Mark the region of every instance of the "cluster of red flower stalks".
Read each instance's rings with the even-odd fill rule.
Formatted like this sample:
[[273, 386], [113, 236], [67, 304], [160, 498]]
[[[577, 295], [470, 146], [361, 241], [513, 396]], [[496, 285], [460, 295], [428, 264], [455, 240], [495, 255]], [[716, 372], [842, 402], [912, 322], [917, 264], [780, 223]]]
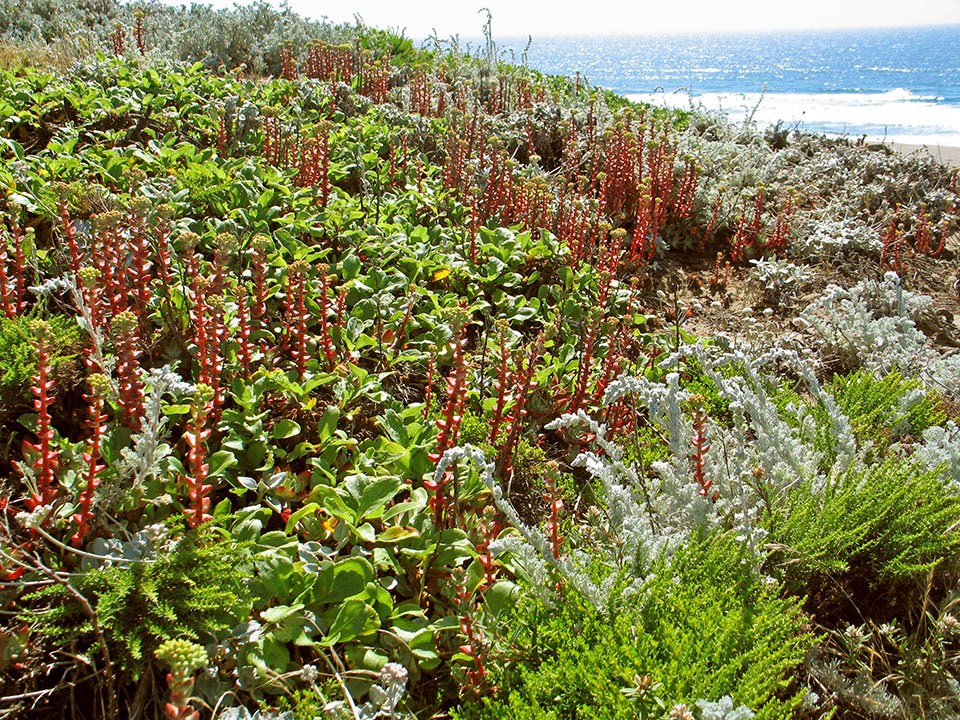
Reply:
[[898, 205], [887, 221], [881, 238], [882, 246], [880, 265], [881, 269], [890, 269], [902, 275], [907, 269], [907, 259], [918, 255], [937, 256], [941, 253], [945, 245], [950, 225], [944, 223], [938, 233], [932, 227], [925, 203], [921, 203], [919, 211], [908, 229], [907, 224], [909, 219], [905, 217], [902, 207]]
[[565, 538], [560, 535], [560, 514], [563, 509], [562, 491], [558, 483], [558, 466], [554, 461], [547, 465], [546, 478], [546, 491], [543, 495], [543, 499], [548, 503], [549, 515], [546, 525], [547, 535], [553, 557], [558, 560], [561, 558], [562, 545]]
[[[450, 347], [453, 357], [453, 364], [446, 385], [446, 401], [441, 418], [437, 422], [438, 432], [435, 451], [429, 455], [432, 462], [438, 462], [446, 452], [457, 444], [464, 406], [466, 401], [468, 369], [465, 354], [466, 344], [466, 323], [462, 322]], [[447, 487], [454, 479], [453, 469], [449, 468], [440, 477], [427, 480], [424, 485], [431, 494], [429, 505], [434, 514], [434, 522], [437, 528], [450, 527], [453, 500], [447, 496]]]
[[418, 69], [411, 78], [410, 85], [410, 103], [411, 111], [425, 117], [442, 117], [447, 110], [447, 94], [444, 90], [445, 80], [442, 68], [437, 71], [436, 78], [432, 77], [426, 69]]
[[[523, 422], [528, 413], [527, 406], [532, 392], [535, 388], [534, 373], [543, 352], [543, 339], [539, 338], [530, 345], [525, 360], [521, 357], [515, 358], [513, 366], [508, 366], [504, 352], [501, 352], [501, 360], [498, 376], [498, 392], [497, 405], [500, 409], [499, 415], [491, 419], [491, 425], [489, 442], [497, 451], [495, 470], [497, 476], [509, 484], [513, 474], [513, 459], [520, 437]], [[514, 392], [512, 402], [505, 412], [506, 395], [511, 388]], [[498, 444], [497, 440], [503, 430], [504, 441]]]
[[36, 373], [32, 379], [33, 383], [31, 391], [34, 396], [33, 405], [37, 418], [35, 434], [36, 442], [25, 439], [23, 443], [24, 458], [34, 457], [31, 463], [34, 474], [35, 486], [25, 500], [26, 506], [30, 511], [42, 505], [50, 505], [57, 499], [56, 477], [59, 457], [54, 443], [55, 437], [50, 411], [53, 401], [52, 391], [55, 383], [50, 377], [50, 347], [49, 328], [43, 323], [33, 323], [32, 330], [36, 339]]
[[[113, 53], [114, 57], [122, 57], [126, 51], [126, 34], [121, 23], [118, 20], [114, 25], [114, 30], [110, 34], [111, 49]], [[144, 35], [144, 14], [142, 10], [138, 10], [135, 14], [134, 39], [139, 53], [142, 55], [146, 53], [146, 47]]]
[[[111, 211], [92, 216], [82, 237], [69, 210], [70, 187], [61, 186], [57, 224], [75, 285], [71, 298], [88, 334], [83, 356], [89, 380], [84, 465], [76, 497], [64, 498], [57, 483], [60, 441], [53, 419], [52, 330], [40, 325], [36, 332], [36, 373], [31, 384], [37, 421], [33, 436], [23, 442], [24, 476], [32, 479], [24, 504], [30, 511], [60, 501], [75, 502], [73, 544], [82, 544], [92, 531], [95, 493], [105, 469], [101, 446], [113, 422], [138, 433], [143, 423], [145, 398], [144, 367], [155, 363], [149, 352], [156, 332], [153, 318], [161, 317], [167, 330], [181, 333], [181, 342], [191, 355], [186, 370], [203, 390], [181, 438], [188, 454], [183, 479], [189, 525], [196, 525], [209, 518], [211, 484], [208, 479], [207, 444], [226, 399], [226, 389], [232, 376], [249, 376], [266, 358], [287, 355], [301, 378], [307, 372], [314, 346], [328, 370], [338, 363], [336, 338], [342, 329], [345, 295], [336, 293], [326, 273], [320, 273], [320, 318], [311, 317], [306, 300], [314, 294], [304, 263], [291, 263], [284, 274], [271, 268], [272, 238], [262, 235], [252, 237], [241, 252], [239, 237], [224, 232], [209, 241], [187, 231], [172, 239], [173, 209], [135, 196], [124, 211]], [[34, 274], [23, 259], [32, 231], [21, 227], [15, 218], [0, 225], [0, 310], [11, 319], [29, 310], [27, 287]], [[274, 297], [271, 273], [281, 279], [282, 302]], [[179, 247], [177, 263], [172, 262], [172, 243]], [[135, 193], [141, 178], [131, 176], [131, 189]], [[247, 266], [249, 281], [239, 282]]]
[[333, 126], [327, 122], [322, 122], [313, 128], [310, 135], [304, 136], [298, 133], [284, 134], [282, 121], [274, 112], [265, 115], [263, 121], [264, 143], [262, 149], [262, 156], [265, 162], [277, 167], [295, 169], [297, 173], [293, 183], [298, 187], [316, 187], [316, 201], [322, 205], [326, 203], [332, 190], [329, 178], [330, 156], [330, 135]]
[[[489, 504], [475, 513], [457, 503], [459, 499], [451, 496], [449, 490], [454, 481], [456, 469], [451, 465], [439, 477], [426, 480], [423, 485], [430, 493], [429, 504], [437, 528], [446, 529], [456, 525], [464, 527], [473, 539], [477, 560], [484, 573], [475, 590], [469, 591], [463, 582], [458, 587], [457, 600], [460, 616], [460, 631], [465, 641], [457, 648], [472, 664], [465, 674], [471, 688], [482, 689], [486, 684], [485, 647], [481, 631], [471, 616], [483, 595], [496, 581], [498, 565], [490, 549], [491, 543], [498, 537], [504, 526], [497, 510]], [[506, 322], [496, 326], [494, 381], [496, 393], [486, 441], [496, 449], [495, 473], [508, 487], [513, 473], [513, 459], [527, 412], [527, 404], [536, 386], [534, 375], [544, 349], [542, 337], [530, 343], [524, 352], [510, 350]], [[466, 324], [460, 319], [455, 337], [448, 349], [452, 358], [444, 386], [444, 403], [440, 418], [436, 421], [438, 432], [435, 451], [429, 455], [437, 463], [445, 452], [457, 444], [467, 395], [469, 367], [465, 352], [467, 345]], [[561, 492], [556, 483], [556, 469], [554, 465], [545, 499], [549, 502], [550, 514], [546, 529], [554, 556], [559, 559], [563, 540], [559, 533], [562, 506]], [[429, 416], [436, 363], [431, 357], [423, 415]]]
[[93, 515], [92, 509], [95, 491], [100, 484], [100, 475], [106, 466], [101, 461], [101, 441], [108, 428], [107, 424], [108, 416], [103, 412], [105, 400], [110, 391], [110, 381], [105, 375], [95, 374], [88, 378], [90, 393], [84, 396], [88, 404], [88, 414], [86, 424], [89, 435], [86, 448], [82, 456], [86, 466], [83, 476], [83, 488], [77, 502], [77, 511], [72, 518], [78, 527], [70, 542], [77, 547], [81, 546], [89, 531]]
[[[490, 545], [504, 528], [496, 509], [487, 505], [477, 517], [475, 527], [467, 529], [475, 531], [474, 545], [477, 553], [477, 561], [484, 572], [474, 591], [469, 590], [465, 576], [459, 577], [456, 586], [455, 604], [460, 618], [459, 628], [463, 641], [456, 649], [471, 666], [465, 670], [466, 687], [473, 693], [480, 693], [487, 689], [487, 663], [488, 651], [482, 630], [474, 620], [473, 615], [482, 602], [484, 595], [496, 582], [498, 566], [490, 550]], [[558, 484], [558, 466], [552, 462], [547, 465], [546, 478], [546, 490], [542, 497], [548, 504], [548, 518], [545, 525], [545, 530], [552, 555], [557, 560], [561, 560], [564, 537], [560, 534], [561, 514], [563, 510], [562, 491]], [[558, 583], [557, 590], [562, 590], [562, 584]]]
[[[605, 236], [603, 226], [608, 218], [617, 226], [632, 228], [625, 248], [633, 264], [646, 264], [653, 260], [659, 237], [666, 228], [681, 228], [691, 223], [699, 177], [695, 164], [688, 159], [677, 172], [677, 153], [665, 130], [643, 116], [624, 115], [593, 148], [584, 152], [578, 142], [580, 128], [567, 124], [559, 167], [563, 180], [554, 194], [541, 176], [522, 174], [513, 152], [497, 138], [488, 136], [487, 118], [474, 112], [454, 116], [455, 127], [448, 137], [443, 172], [444, 186], [458, 191], [472, 200], [470, 225], [473, 230], [492, 221], [505, 226], [521, 225], [530, 229], [549, 229], [566, 245], [571, 266], [591, 260]], [[537, 137], [528, 118], [526, 151], [532, 162], [539, 162], [538, 150], [550, 152]], [[471, 242], [470, 259], [476, 261], [475, 245]]]
[[[496, 363], [494, 385], [497, 392], [486, 441], [496, 449], [495, 474], [508, 485], [513, 474], [513, 460], [527, 413], [527, 404], [536, 386], [534, 374], [544, 349], [542, 337], [531, 343], [525, 355], [512, 352], [508, 346], [506, 328], [501, 324], [497, 329]], [[449, 347], [452, 357], [452, 364], [445, 385], [445, 403], [441, 416], [436, 422], [438, 430], [435, 450], [429, 456], [433, 462], [439, 462], [445, 452], [456, 445], [467, 397], [469, 368], [466, 358], [466, 327], [464, 324]], [[425, 487], [431, 492], [430, 507], [434, 513], [434, 520], [438, 527], [449, 527], [454, 520], [450, 511], [456, 499], [448, 496], [446, 487], [454, 481], [454, 468], [450, 467], [439, 477], [425, 481]], [[432, 357], [428, 364], [427, 384], [423, 415], [428, 416], [433, 397], [433, 378], [437, 364]]]
[[[740, 263], [749, 257], [770, 253], [781, 254], [787, 249], [793, 230], [793, 219], [796, 209], [792, 195], [788, 196], [778, 210], [772, 227], [766, 227], [763, 217], [767, 200], [767, 192], [765, 187], [761, 185], [754, 196], [752, 213], [741, 214], [737, 221], [734, 235], [730, 242], [729, 257], [732, 262]], [[714, 215], [719, 212], [720, 200], [718, 199]]]
[[360, 55], [354, 47], [349, 45], [335, 45], [320, 41], [310, 42], [307, 48], [307, 58], [306, 73], [307, 77], [326, 81], [350, 83], [355, 75], [359, 70]]
[[[331, 85], [331, 94], [336, 95], [336, 83], [351, 83], [356, 79], [358, 83], [357, 91], [377, 104], [386, 103], [389, 90], [391, 64], [389, 55], [376, 56], [368, 50], [349, 45], [333, 45], [320, 41], [313, 41], [307, 47], [305, 74], [308, 78], [329, 81]], [[281, 77], [289, 81], [296, 81], [300, 77], [296, 50], [290, 43], [280, 47]]]
[[0, 223], [0, 305], [5, 316], [9, 318], [17, 317], [26, 309], [26, 297], [29, 274], [23, 250], [25, 246], [27, 232], [14, 220], [9, 235], [6, 226]]
[[460, 607], [460, 632], [465, 641], [456, 649], [473, 663], [473, 667], [465, 671], [466, 681], [465, 686], [476, 694], [486, 687], [487, 679], [487, 673], [484, 661], [485, 652], [482, 635], [472, 619], [471, 613], [473, 609], [474, 594], [467, 589], [465, 582], [460, 582], [458, 588], [456, 599]]
[[[475, 692], [485, 688], [487, 674], [483, 636], [472, 615], [485, 593], [496, 581], [498, 566], [489, 547], [505, 526], [494, 506], [488, 505], [474, 515], [464, 512], [447, 490], [454, 480], [455, 468], [451, 466], [438, 478], [428, 480], [423, 484], [430, 492], [429, 507], [433, 510], [436, 527], [447, 528], [459, 523], [471, 535], [483, 575], [475, 591], [469, 591], [463, 582], [458, 585], [457, 598], [460, 616], [460, 631], [465, 641], [457, 648], [472, 664], [465, 674], [469, 685]], [[514, 471], [513, 460], [532, 392], [536, 387], [534, 376], [545, 347], [542, 336], [529, 344], [525, 352], [510, 350], [506, 322], [496, 326], [494, 381], [496, 392], [486, 441], [496, 449], [495, 474], [508, 488]], [[466, 340], [465, 325], [461, 327], [449, 348], [453, 359], [445, 384], [445, 402], [441, 416], [437, 421], [438, 433], [436, 451], [429, 456], [435, 463], [457, 443], [467, 392], [468, 365], [465, 356]], [[557, 483], [557, 465], [550, 463], [545, 496], [549, 510], [546, 532], [554, 558], [561, 558], [563, 538], [560, 534], [560, 514], [563, 508], [562, 493]], [[424, 415], [429, 413], [435, 362], [431, 361]]]
[[450, 87], [443, 66], [432, 72], [419, 68], [411, 79], [410, 108], [412, 112], [427, 117], [442, 117], [450, 103], [461, 113], [480, 111], [487, 115], [494, 116], [533, 110], [535, 104], [547, 102], [551, 95], [543, 85], [533, 85], [528, 78], [499, 75], [494, 81], [484, 80], [477, 92], [471, 95], [463, 84]]
[[196, 527], [211, 519], [209, 496], [212, 490], [212, 485], [206, 482], [208, 477], [209, 465], [206, 461], [206, 443], [213, 431], [206, 426], [215, 391], [206, 384], [198, 384], [194, 396], [194, 401], [192, 405], [190, 421], [183, 437], [188, 447], [187, 460], [187, 473], [181, 476], [181, 481], [186, 488], [190, 504], [184, 511], [189, 527]]
[[[691, 225], [700, 172], [692, 161], [681, 161], [665, 127], [644, 115], [624, 114], [603, 138], [596, 137], [592, 116], [585, 127], [565, 126], [559, 168], [565, 179], [557, 195], [543, 177], [522, 172], [513, 149], [491, 135], [487, 115], [532, 108], [538, 92], [528, 82], [500, 76], [483, 87], [475, 97], [453, 89], [454, 127], [447, 137], [442, 174], [444, 187], [469, 199], [469, 260], [478, 263], [478, 228], [490, 224], [549, 230], [566, 246], [570, 268], [593, 262], [598, 274], [595, 302], [581, 323], [580, 350], [572, 390], [562, 388], [563, 378], [554, 379], [553, 396], [562, 398], [568, 411], [601, 406], [606, 387], [623, 368], [631, 345], [635, 290], [629, 291], [626, 310], [612, 300], [624, 262], [636, 266], [652, 263], [663, 232], [687, 231], [708, 242], [720, 219], [722, 204], [718, 198], [709, 227], [697, 229]], [[495, 397], [487, 440], [496, 449], [495, 474], [509, 485], [516, 451], [543, 346], [542, 339], [530, 344], [524, 353], [509, 350], [506, 333], [500, 332], [495, 351]], [[365, 56], [358, 48], [317, 43], [308, 47], [307, 76], [331, 82], [350, 82], [377, 103], [386, 98], [386, 63]], [[460, 327], [448, 349], [451, 361], [445, 382], [436, 445], [431, 457], [436, 462], [457, 443], [468, 389], [465, 325]], [[275, 165], [298, 168], [297, 184], [314, 185], [325, 176], [330, 147], [312, 148], [297, 137], [285, 137], [278, 116], [266, 116], [264, 159]], [[750, 248], [783, 249], [789, 237], [792, 207], [788, 202], [772, 231], [763, 237], [763, 189], [754, 202], [751, 222], [742, 219], [732, 254], [741, 261]], [[441, 71], [433, 73], [420, 69], [411, 78], [411, 111], [431, 117], [444, 113], [451, 95]], [[305, 337], [307, 317], [298, 303], [303, 293], [303, 275], [295, 267], [289, 268], [286, 310], [292, 332], [284, 339], [302, 374], [307, 347], [298, 338]], [[435, 524], [443, 529], [458, 522], [455, 498], [450, 495], [455, 469], [449, 468], [439, 477], [426, 481]], [[319, 347], [329, 370], [337, 361], [328, 319], [330, 296], [326, 274], [321, 270]], [[629, 431], [637, 414], [622, 402], [604, 410], [613, 433]], [[526, 120], [526, 153], [532, 163], [540, 162], [538, 151], [548, 151], [536, 133], [531, 114]], [[554, 485], [548, 529], [555, 555], [559, 556], [559, 493]], [[404, 175], [409, 159], [402, 137], [400, 148], [390, 147], [392, 175]], [[436, 358], [430, 357], [423, 414], [431, 415]], [[294, 53], [288, 48], [283, 55], [283, 77], [296, 79]], [[591, 141], [585, 149], [579, 141], [585, 129]], [[399, 342], [402, 326], [389, 342]], [[704, 437], [697, 453], [707, 450]]]

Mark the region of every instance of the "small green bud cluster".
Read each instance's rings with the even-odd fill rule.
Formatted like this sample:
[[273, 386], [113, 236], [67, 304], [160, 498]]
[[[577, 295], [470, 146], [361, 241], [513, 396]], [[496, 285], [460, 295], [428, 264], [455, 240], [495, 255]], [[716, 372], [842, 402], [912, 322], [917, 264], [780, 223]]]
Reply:
[[111, 321], [111, 327], [114, 333], [120, 335], [126, 335], [131, 333], [137, 328], [138, 324], [137, 316], [131, 310], [126, 310], [117, 314]]
[[170, 667], [172, 673], [187, 675], [208, 665], [209, 659], [206, 650], [201, 646], [188, 640], [180, 639], [170, 639], [162, 643], [154, 653], [156, 658]]

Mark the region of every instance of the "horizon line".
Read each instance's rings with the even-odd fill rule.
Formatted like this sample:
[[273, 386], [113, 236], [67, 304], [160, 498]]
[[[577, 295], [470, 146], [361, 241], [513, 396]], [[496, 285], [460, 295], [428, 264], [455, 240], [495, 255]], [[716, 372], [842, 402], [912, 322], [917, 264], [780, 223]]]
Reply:
[[[635, 31], [585, 31], [569, 32], [561, 31], [538, 34], [530, 33], [513, 33], [493, 34], [494, 43], [507, 40], [518, 40], [600, 38], [622, 38], [680, 36], [751, 36], [794, 33], [799, 34], [857, 32], [878, 32], [904, 30], [960, 30], [960, 21], [945, 24], [913, 23], [882, 25], [870, 25], [819, 27], [782, 27], [739, 29], [706, 29], [700, 30], [682, 29], [666, 29]], [[379, 29], [399, 34], [413, 40], [429, 40], [435, 37], [441, 40], [454, 39], [469, 41], [485, 41], [483, 34], [469, 35], [458, 33], [442, 35], [434, 31], [419, 38], [409, 36], [407, 28], [383, 27]]]

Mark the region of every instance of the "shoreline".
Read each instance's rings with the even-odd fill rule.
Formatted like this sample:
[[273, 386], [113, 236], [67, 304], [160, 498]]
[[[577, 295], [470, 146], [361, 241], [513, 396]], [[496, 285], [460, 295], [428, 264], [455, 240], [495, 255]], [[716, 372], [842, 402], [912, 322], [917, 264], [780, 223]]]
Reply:
[[920, 154], [928, 155], [950, 167], [960, 167], [960, 147], [922, 144], [918, 144], [891, 142], [885, 144], [895, 151], [905, 155]]

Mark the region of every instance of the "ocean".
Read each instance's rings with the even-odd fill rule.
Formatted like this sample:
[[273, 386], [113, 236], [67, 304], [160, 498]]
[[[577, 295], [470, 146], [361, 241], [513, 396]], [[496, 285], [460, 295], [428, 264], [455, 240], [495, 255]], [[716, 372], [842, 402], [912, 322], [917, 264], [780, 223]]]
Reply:
[[960, 147], [960, 24], [942, 27], [747, 34], [583, 37], [496, 39], [498, 49], [508, 61], [523, 62], [545, 73], [572, 76], [578, 71], [593, 85], [608, 88], [630, 99], [681, 108], [696, 107], [722, 111], [735, 123], [750, 118], [761, 127], [782, 123], [782, 127], [853, 138]]

